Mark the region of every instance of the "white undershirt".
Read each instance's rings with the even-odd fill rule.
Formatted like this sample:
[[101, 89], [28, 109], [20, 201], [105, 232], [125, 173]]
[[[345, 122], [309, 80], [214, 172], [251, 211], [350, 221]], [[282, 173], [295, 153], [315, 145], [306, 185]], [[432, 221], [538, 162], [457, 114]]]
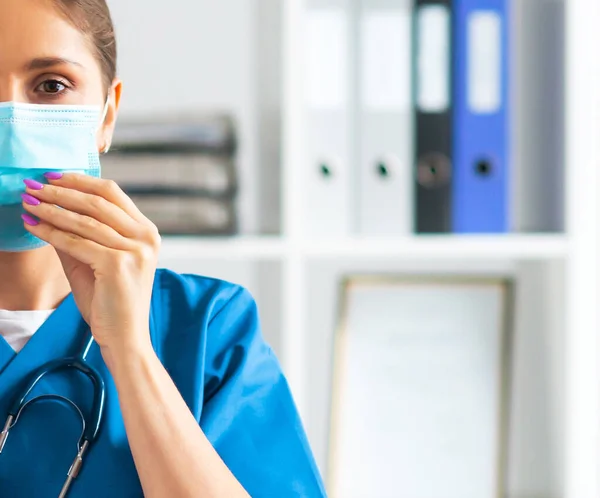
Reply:
[[14, 311], [0, 310], [0, 334], [17, 353], [20, 352], [34, 334], [48, 318], [52, 314], [54, 310], [30, 311]]

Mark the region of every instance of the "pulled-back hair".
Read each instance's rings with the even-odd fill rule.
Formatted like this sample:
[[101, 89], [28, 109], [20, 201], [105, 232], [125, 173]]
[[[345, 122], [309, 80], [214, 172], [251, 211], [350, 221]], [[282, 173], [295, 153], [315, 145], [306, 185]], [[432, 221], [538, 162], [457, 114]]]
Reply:
[[117, 73], [117, 50], [114, 26], [106, 0], [52, 0], [69, 21], [84, 34], [88, 37], [96, 52], [96, 56], [100, 65], [106, 90], [110, 87]]

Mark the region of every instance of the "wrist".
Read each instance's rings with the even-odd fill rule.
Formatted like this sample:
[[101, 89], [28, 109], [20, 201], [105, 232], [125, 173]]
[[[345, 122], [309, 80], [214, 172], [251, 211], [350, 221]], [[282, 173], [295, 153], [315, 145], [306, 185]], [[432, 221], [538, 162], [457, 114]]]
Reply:
[[119, 372], [126, 370], [128, 366], [132, 366], [140, 362], [149, 360], [156, 356], [150, 340], [149, 332], [145, 334], [133, 334], [128, 337], [143, 337], [148, 339], [120, 340], [116, 341], [103, 345], [100, 348], [102, 356], [108, 368], [114, 376]]

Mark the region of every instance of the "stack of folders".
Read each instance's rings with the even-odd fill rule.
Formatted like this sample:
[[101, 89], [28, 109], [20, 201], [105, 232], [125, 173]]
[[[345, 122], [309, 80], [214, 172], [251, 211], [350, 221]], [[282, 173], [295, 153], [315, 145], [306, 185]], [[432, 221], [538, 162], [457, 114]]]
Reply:
[[[547, 16], [557, 2], [496, 0], [309, 0], [307, 24], [307, 78], [306, 87], [309, 193], [311, 199], [308, 224], [318, 234], [343, 234], [470, 233], [502, 233], [522, 230], [519, 218], [533, 218], [519, 212], [518, 202], [539, 213], [554, 211], [552, 205], [539, 204], [544, 197], [558, 197], [543, 192], [558, 182], [549, 178], [556, 170], [544, 150], [556, 150], [560, 125], [559, 78], [547, 65], [557, 52], [547, 34], [558, 26]], [[513, 143], [517, 124], [519, 143], [517, 151]], [[523, 177], [538, 179], [524, 187]], [[542, 220], [537, 225], [546, 231], [548, 223]], [[536, 72], [544, 70], [544, 83]], [[554, 116], [546, 107], [556, 108]], [[530, 186], [535, 192], [522, 191]]]
[[506, 232], [510, 230], [509, 122], [508, 95], [509, 0], [493, 0], [483, 3], [477, 0], [416, 0], [415, 48], [416, 116], [416, 159], [417, 163], [416, 200], [417, 211], [416, 226], [418, 232]]
[[148, 218], [156, 224], [163, 235], [231, 235], [237, 231], [237, 216], [235, 206], [237, 187], [237, 173], [235, 157], [236, 137], [232, 120], [226, 116], [203, 116], [155, 121], [125, 121], [116, 128], [113, 146], [110, 152], [102, 158], [103, 177], [116, 181]]

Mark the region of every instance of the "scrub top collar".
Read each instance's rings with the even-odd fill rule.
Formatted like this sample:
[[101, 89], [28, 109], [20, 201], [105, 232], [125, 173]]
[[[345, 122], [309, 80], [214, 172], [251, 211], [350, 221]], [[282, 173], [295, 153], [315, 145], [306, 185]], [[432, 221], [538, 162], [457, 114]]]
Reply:
[[53, 359], [77, 355], [84, 344], [88, 327], [83, 320], [77, 308], [72, 294], [69, 294], [32, 337], [18, 355], [4, 339], [0, 336], [0, 396], [5, 396], [19, 380], [35, 369]]

